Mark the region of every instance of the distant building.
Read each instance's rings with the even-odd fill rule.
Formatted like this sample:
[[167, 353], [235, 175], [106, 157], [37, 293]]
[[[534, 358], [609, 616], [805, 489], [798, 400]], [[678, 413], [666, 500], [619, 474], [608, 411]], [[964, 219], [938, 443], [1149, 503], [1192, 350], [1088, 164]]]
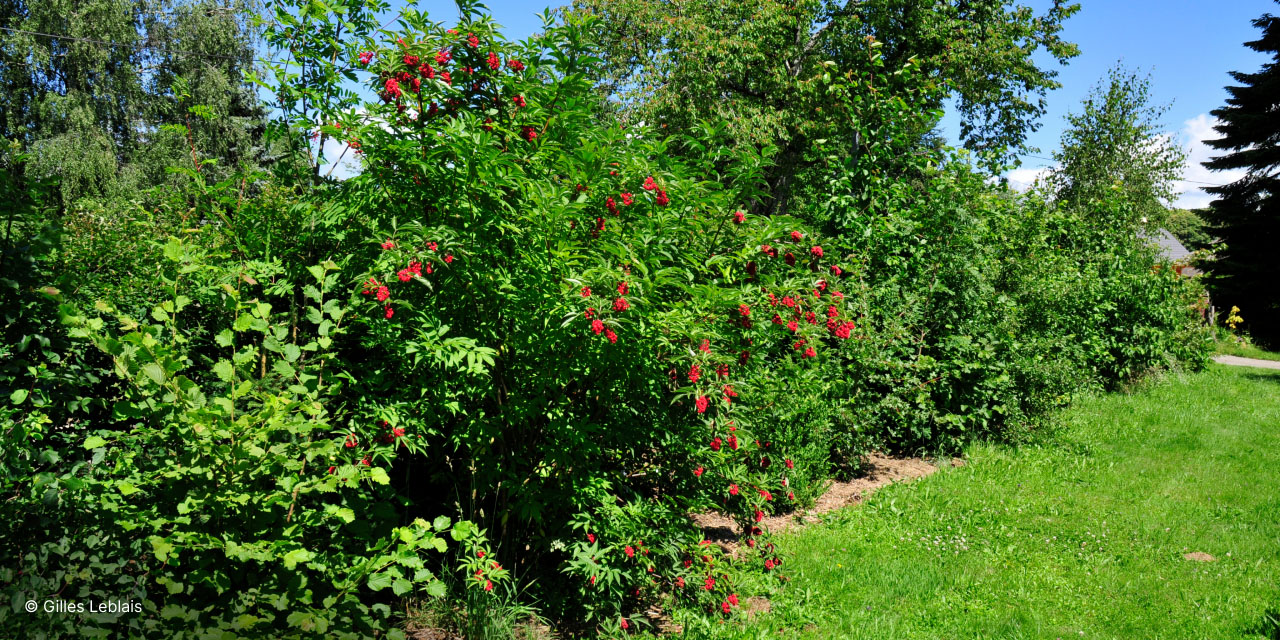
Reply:
[[1189, 265], [1193, 254], [1180, 241], [1167, 230], [1159, 227], [1153, 235], [1143, 234], [1143, 238], [1156, 247], [1161, 258], [1165, 259], [1172, 263], [1176, 272], [1180, 275], [1189, 276], [1199, 275], [1201, 271]]

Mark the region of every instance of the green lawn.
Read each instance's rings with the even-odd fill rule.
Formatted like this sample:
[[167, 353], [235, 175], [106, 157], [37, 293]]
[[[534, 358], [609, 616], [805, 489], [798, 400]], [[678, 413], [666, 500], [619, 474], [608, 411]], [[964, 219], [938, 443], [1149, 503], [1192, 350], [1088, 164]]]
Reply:
[[[783, 568], [793, 581], [771, 595], [772, 611], [747, 623], [706, 625], [690, 621], [690, 636], [904, 639], [965, 638], [1280, 638], [1280, 628], [1266, 620], [1280, 609], [1280, 372], [1212, 365], [1205, 373], [1169, 379], [1133, 395], [1110, 395], [1084, 400], [1062, 417], [1067, 426], [1051, 445], [1020, 448], [976, 444], [967, 452], [968, 466], [947, 469], [909, 485], [895, 485], [877, 492], [867, 503], [831, 514], [826, 522], [784, 537], [782, 546], [793, 553]], [[1182, 557], [1189, 552], [1210, 553], [1217, 561], [1195, 562]]]

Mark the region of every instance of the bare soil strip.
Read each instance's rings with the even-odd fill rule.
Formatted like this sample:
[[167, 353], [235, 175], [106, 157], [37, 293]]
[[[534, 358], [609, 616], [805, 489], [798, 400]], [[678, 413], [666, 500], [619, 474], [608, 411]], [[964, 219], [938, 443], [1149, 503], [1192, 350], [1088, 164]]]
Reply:
[[[768, 517], [762, 521], [764, 528], [773, 533], [781, 532], [792, 527], [818, 521], [820, 515], [861, 501], [871, 492], [894, 482], [903, 482], [930, 475], [939, 469], [936, 465], [921, 458], [900, 458], [873, 453], [868, 456], [866, 473], [862, 476], [848, 481], [834, 481], [812, 507], [806, 511]], [[707, 539], [717, 542], [728, 551], [735, 550], [738, 537], [734, 520], [718, 512], [692, 515], [693, 521], [703, 528]], [[952, 463], [960, 467], [964, 462], [957, 460]]]

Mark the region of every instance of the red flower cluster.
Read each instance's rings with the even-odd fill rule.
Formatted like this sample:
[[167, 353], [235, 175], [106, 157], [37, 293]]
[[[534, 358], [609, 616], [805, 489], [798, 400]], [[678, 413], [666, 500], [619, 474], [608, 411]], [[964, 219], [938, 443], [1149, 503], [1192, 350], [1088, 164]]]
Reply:
[[658, 190], [657, 195], [655, 201], [658, 206], [667, 206], [669, 203], [669, 199], [665, 190]]
[[531, 142], [539, 136], [535, 127], [526, 125], [522, 127], [522, 135], [526, 141]]
[[823, 249], [819, 246], [813, 246], [810, 250], [811, 255], [815, 257], [819, 258], [823, 257]]
[[642, 187], [644, 190], [651, 191], [656, 190], [657, 186], [652, 176], [648, 176], [645, 180]]
[[525, 66], [520, 60], [509, 59], [507, 63], [508, 67], [517, 72], [525, 70]]
[[473, 48], [477, 48], [479, 44], [479, 39], [473, 34], [469, 33], [467, 39], [468, 46]]
[[704, 339], [700, 346], [699, 345], [699, 350], [704, 353], [710, 354], [711, 352], [710, 343], [710, 339]]
[[527, 104], [525, 98], [521, 95], [515, 95], [512, 99], [514, 105], [518, 108], [524, 108]]
[[633, 194], [628, 192], [624, 192], [620, 194], [622, 200], [623, 206], [628, 206], [632, 204], [634, 200]]
[[695, 401], [697, 412], [700, 414], [705, 412], [709, 405], [709, 399], [705, 396], [699, 396]]
[[498, 56], [493, 52], [489, 52], [487, 59], [487, 63], [488, 67], [492, 70], [498, 70], [501, 66], [500, 60]]
[[584, 286], [581, 290], [581, 296], [585, 298], [591, 296], [591, 290], [589, 286]]
[[420, 60], [418, 56], [410, 54], [405, 54], [403, 58], [403, 62], [408, 68], [412, 69], [416, 68], [419, 64]]
[[451, 59], [451, 54], [449, 50], [445, 49], [437, 52], [434, 57], [435, 62], [440, 65], [444, 65], [449, 63]]
[[362, 51], [359, 55], [359, 60], [360, 64], [364, 65], [368, 65], [372, 60], [375, 54], [371, 51]]
[[394, 78], [388, 78], [385, 83], [384, 99], [399, 98], [402, 94], [398, 81]]
[[623, 312], [629, 309], [630, 305], [626, 298], [620, 297], [613, 302], [613, 310], [616, 312]]
[[801, 232], [797, 231], [792, 231], [790, 235], [792, 240], [798, 242], [803, 236]]
[[697, 383], [701, 376], [700, 367], [696, 364], [691, 366], [688, 376], [689, 382], [693, 383]]
[[741, 211], [736, 211], [733, 215], [733, 222], [736, 224], [742, 224], [745, 219], [745, 213]]

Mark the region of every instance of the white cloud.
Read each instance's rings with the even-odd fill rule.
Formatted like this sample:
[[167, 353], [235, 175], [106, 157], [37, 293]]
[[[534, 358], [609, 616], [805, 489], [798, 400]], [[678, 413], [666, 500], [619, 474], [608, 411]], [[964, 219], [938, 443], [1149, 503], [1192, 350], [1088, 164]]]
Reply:
[[1207, 139], [1215, 139], [1220, 137], [1213, 127], [1219, 123], [1205, 112], [1192, 119], [1185, 121], [1181, 134], [1184, 150], [1187, 156], [1183, 179], [1175, 182], [1175, 190], [1179, 195], [1173, 204], [1178, 207], [1194, 209], [1208, 206], [1215, 197], [1203, 191], [1205, 186], [1226, 184], [1241, 179], [1245, 174], [1244, 170], [1211, 171], [1200, 164], [1223, 152], [1211, 148], [1203, 142]]
[[1006, 174], [1010, 187], [1015, 190], [1021, 192], [1027, 191], [1034, 186], [1036, 182], [1046, 177], [1053, 169], [1053, 167], [1041, 167], [1039, 168], [1020, 168], [1011, 170]]

